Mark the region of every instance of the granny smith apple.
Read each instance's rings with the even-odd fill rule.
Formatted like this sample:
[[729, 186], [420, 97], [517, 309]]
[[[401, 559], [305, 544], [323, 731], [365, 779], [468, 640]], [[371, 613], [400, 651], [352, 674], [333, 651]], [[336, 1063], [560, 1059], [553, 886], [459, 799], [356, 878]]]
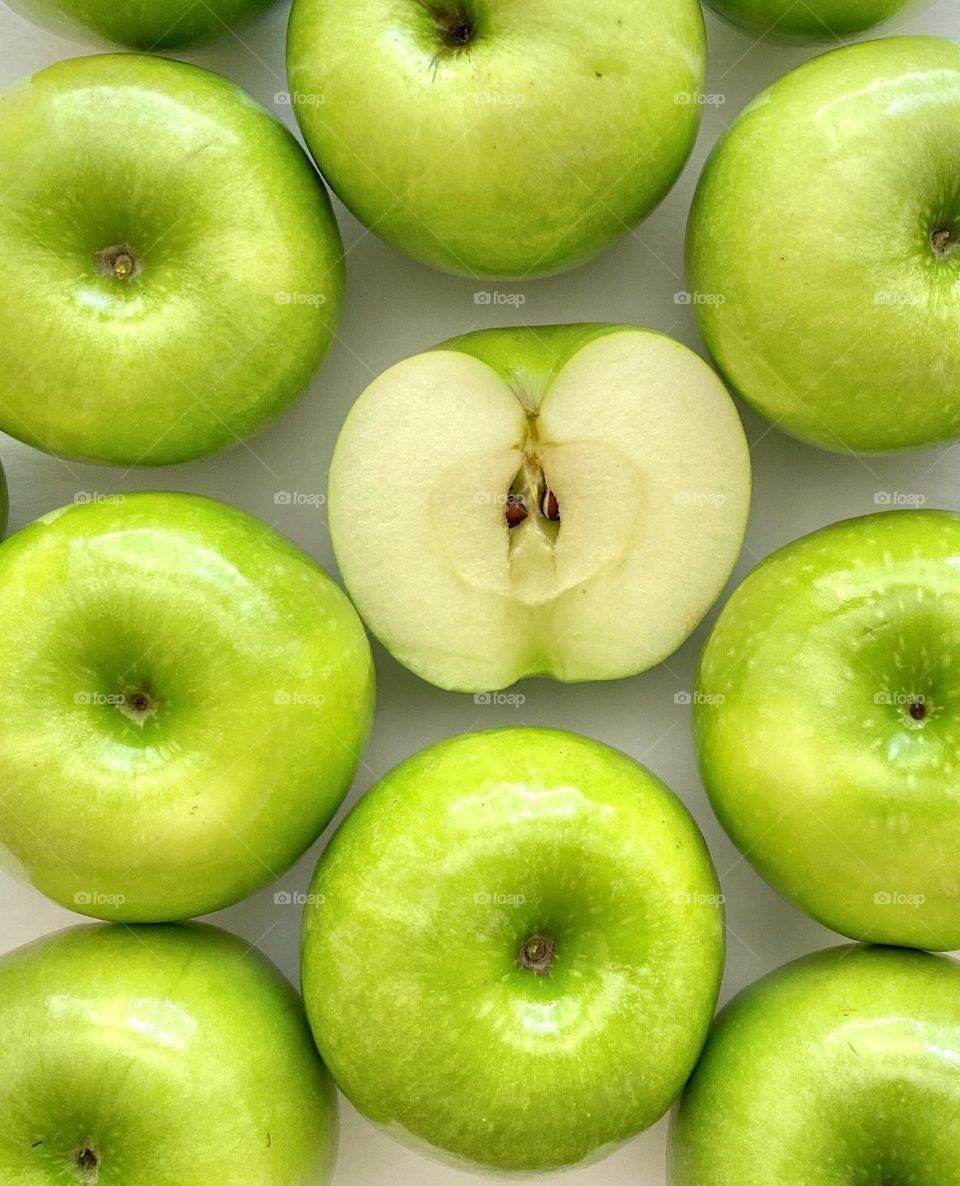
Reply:
[[723, 588], [741, 548], [750, 499], [750, 460], [737, 412], [717, 374], [693, 352], [663, 334], [628, 326], [577, 324], [479, 331], [395, 364], [370, 385], [351, 410], [335, 450], [328, 484], [331, 538], [347, 588], [369, 626], [398, 660], [435, 685], [458, 690], [497, 690], [531, 674], [569, 681], [617, 678], [645, 670], [670, 654], [688, 637]]
[[878, 452], [932, 444], [960, 436], [960, 339], [955, 331], [960, 309], [960, 192], [953, 146], [960, 136], [960, 44], [935, 37], [901, 37], [861, 43], [816, 58], [778, 80], [746, 107], [714, 149], [699, 183], [688, 226], [688, 285], [703, 338], [726, 377], [751, 405], [786, 432], [828, 450]]
[[864, 32], [911, 8], [918, 7], [920, 0], [800, 0], [707, 0], [711, 8], [737, 26], [754, 35], [775, 40], [836, 42], [840, 38]]
[[299, 857], [331, 819], [349, 787], [370, 726], [374, 684], [370, 652], [360, 621], [342, 592], [310, 557], [255, 518], [216, 501], [185, 494], [142, 493], [55, 510], [14, 535], [0, 547], [0, 783], [4, 791], [0, 828], [0, 862], [57, 902], [87, 915], [140, 922], [184, 918], [224, 907], [266, 884]]
[[837, 523], [789, 544], [761, 563], [735, 591], [720, 616], [702, 654], [695, 707], [697, 742], [704, 781], [720, 821], [748, 859], [781, 893], [826, 925], [852, 938], [940, 950], [960, 948], [960, 891], [956, 866], [960, 805], [960, 516], [942, 510], [893, 511]]
[[9, 498], [6, 480], [2, 465], [0, 465], [0, 539], [5, 533], [8, 521], [9, 503]]
[[742, 992], [720, 1015], [673, 1121], [668, 1157], [669, 1186], [959, 1186], [956, 1128], [960, 1107], [960, 966], [945, 957], [890, 948], [838, 947], [795, 961]]
[[274, 0], [164, 0], [4, 0], [14, 10], [60, 35], [80, 40], [100, 39], [138, 50], [155, 52], [185, 48], [239, 31], [250, 20], [271, 6]]
[[184, 461], [234, 443], [275, 417], [305, 388], [332, 339], [342, 296], [342, 248], [328, 199], [316, 173], [290, 133], [231, 82], [194, 66], [146, 56], [102, 55], [60, 62], [0, 93], [0, 337], [5, 353], [0, 429], [40, 448], [77, 458], [133, 465]]
[[314, 1048], [297, 995], [269, 961], [247, 943], [213, 927], [97, 925], [52, 934], [0, 958], [0, 1115], [0, 1178], [10, 1186], [200, 1186], [218, 1182], [262, 1186], [321, 1186], [329, 1180], [336, 1154], [336, 1101], [332, 1083]]
[[693, 1068], [712, 1016], [723, 963], [723, 917], [717, 882], [704, 842], [686, 809], [654, 775], [625, 755], [586, 738], [554, 730], [514, 728], [451, 738], [404, 761], [359, 801], [320, 858], [305, 911], [302, 970], [305, 1005], [321, 1053], [343, 1092], [367, 1117], [429, 1152], [501, 1171], [538, 1171], [595, 1158], [652, 1123], [666, 1110]]
[[594, 255], [647, 215], [670, 189], [692, 148], [699, 122], [705, 74], [705, 35], [697, 0], [653, 0], [613, 7], [604, 0], [422, 0], [400, 5], [388, 0], [295, 0], [288, 33], [287, 64], [291, 99], [305, 139], [325, 178], [354, 215], [389, 243], [436, 268], [473, 276], [523, 278], [564, 271]]

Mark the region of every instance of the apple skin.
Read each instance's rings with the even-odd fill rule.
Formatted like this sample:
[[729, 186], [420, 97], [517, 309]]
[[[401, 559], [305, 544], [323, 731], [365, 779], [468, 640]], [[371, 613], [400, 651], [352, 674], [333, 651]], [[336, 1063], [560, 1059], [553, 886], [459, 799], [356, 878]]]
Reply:
[[741, 992], [718, 1016], [703, 1054], [674, 1114], [668, 1149], [668, 1186], [841, 1186], [909, 1183], [914, 1186], [960, 1186], [955, 1125], [960, 1108], [960, 966], [944, 957], [889, 947], [843, 947], [826, 950], [788, 964]]
[[802, 4], [794, 0], [707, 0], [709, 7], [732, 24], [754, 35], [773, 40], [836, 43], [838, 38], [859, 34], [887, 21], [907, 10], [922, 6], [922, 0], [803, 0]]
[[6, 4], [19, 14], [59, 35], [80, 41], [101, 40], [144, 52], [157, 52], [182, 49], [214, 40], [235, 31], [272, 6], [275, 0], [205, 0], [199, 4], [190, 0], [86, 0], [5, 0]]
[[[344, 594], [312, 559], [256, 518], [213, 500], [180, 493], [141, 493], [52, 511], [0, 545], [0, 782], [6, 789], [0, 824], [0, 863], [63, 906], [96, 917], [139, 922], [180, 919], [219, 909], [259, 889], [290, 866], [319, 835], [346, 795], [369, 731], [374, 695], [373, 661], [360, 621]], [[146, 712], [136, 712], [137, 694], [147, 696]]]
[[700, 661], [694, 717], [701, 773], [720, 822], [749, 861], [780, 893], [823, 924], [851, 938], [937, 950], [960, 948], [960, 898], [955, 877], [955, 850], [960, 818], [960, 663], [960, 515], [940, 510], [890, 511], [837, 523], [785, 546], [755, 568], [729, 599], [707, 642]]
[[[432, 267], [474, 277], [525, 279], [565, 271], [594, 255], [647, 215], [668, 192], [690, 153], [699, 123], [707, 57], [702, 12], [695, 0], [650, 0], [613, 9], [603, 0], [449, 0], [397, 6], [385, 0], [295, 0], [288, 33], [287, 70], [294, 107], [303, 135], [325, 178], [354, 215], [389, 243]], [[466, 44], [446, 44], [459, 31]]]
[[0, 465], [0, 540], [4, 536], [8, 524], [9, 506], [9, 493], [4, 471], [2, 465]]
[[[589, 739], [554, 730], [517, 728], [453, 737], [404, 761], [359, 801], [319, 860], [304, 918], [302, 973], [304, 998], [316, 1043], [342, 1091], [368, 1118], [430, 1154], [499, 1171], [537, 1171], [594, 1158], [657, 1120], [678, 1092], [699, 1054], [715, 1004], [723, 963], [723, 917], [716, 877], [703, 839], [683, 805], [655, 776], [627, 756]], [[553, 942], [556, 961], [545, 975], [518, 965], [519, 951], [538, 933]]]
[[83, 926], [48, 935], [0, 958], [0, 1114], [0, 1175], [5, 1183], [112, 1183], [120, 1186], [206, 1186], [215, 1181], [273, 1186], [323, 1186], [331, 1177], [337, 1146], [336, 1096], [331, 1080], [316, 1053], [296, 992], [255, 947], [217, 928], [194, 924], [185, 926]]
[[[818, 57], [779, 79], [746, 107], [714, 149], [698, 185], [688, 224], [687, 287], [702, 298], [693, 308], [706, 345], [731, 385], [759, 412], [785, 432], [823, 448], [839, 451], [884, 452], [933, 444], [960, 437], [960, 341], [955, 332], [960, 297], [960, 211], [953, 156], [945, 147], [960, 138], [960, 44], [933, 37], [897, 37], [856, 44]], [[932, 236], [945, 235], [937, 250]]]
[[[327, 350], [338, 319], [343, 285], [342, 245], [325, 189], [294, 137], [234, 83], [197, 67], [148, 56], [107, 54], [64, 61], [14, 83], [0, 94], [0, 328], [9, 379], [0, 411], [0, 429], [36, 447], [75, 458], [126, 465], [175, 463], [216, 451], [263, 427], [303, 391]], [[108, 262], [117, 248], [129, 247], [136, 267], [119, 279]]]

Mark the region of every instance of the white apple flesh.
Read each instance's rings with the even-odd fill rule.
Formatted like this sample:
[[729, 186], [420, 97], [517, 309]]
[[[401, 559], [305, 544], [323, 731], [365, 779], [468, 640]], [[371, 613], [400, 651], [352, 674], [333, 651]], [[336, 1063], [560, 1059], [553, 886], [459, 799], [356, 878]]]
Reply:
[[400, 362], [375, 380], [352, 409], [335, 450], [329, 489], [330, 529], [342, 575], [367, 625], [399, 661], [441, 688], [472, 691], [501, 689], [526, 676], [543, 675], [566, 681], [609, 679], [635, 674], [663, 660], [686, 639], [718, 596], [739, 554], [748, 510], [751, 467], [736, 409], [716, 375], [696, 354], [664, 335], [625, 326], [574, 325], [479, 332]]

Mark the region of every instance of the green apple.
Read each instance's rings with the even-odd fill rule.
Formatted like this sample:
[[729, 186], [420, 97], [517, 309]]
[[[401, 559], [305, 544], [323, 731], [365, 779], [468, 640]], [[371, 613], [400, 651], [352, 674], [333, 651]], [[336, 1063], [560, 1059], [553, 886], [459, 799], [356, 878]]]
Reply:
[[668, 1150], [669, 1186], [960, 1186], [957, 1158], [957, 1125], [960, 1109], [960, 966], [945, 957], [888, 948], [838, 947], [793, 962], [743, 991], [720, 1015], [674, 1119]]
[[2, 465], [0, 465], [0, 538], [1, 540], [7, 528], [9, 508], [9, 498], [6, 480]]
[[668, 656], [688, 637], [721, 591], [738, 557], [751, 498], [749, 455], [736, 409], [715, 372], [690, 350], [664, 335], [625, 325], [572, 325], [479, 331], [395, 364], [371, 384], [351, 410], [335, 450], [328, 484], [331, 538], [345, 582], [367, 624], [396, 658], [424, 678], [444, 688], [477, 691], [504, 688], [526, 675], [544, 675], [567, 681], [618, 678], [645, 670]]
[[308, 1016], [322, 1056], [346, 1096], [370, 1119], [428, 1152], [501, 1171], [539, 1171], [597, 1157], [661, 1117], [684, 1083], [701, 1049], [714, 1008], [723, 962], [722, 900], [706, 846], [685, 807], [653, 774], [623, 754], [580, 736], [553, 730], [519, 728], [464, 735], [439, 743], [400, 764], [358, 802], [319, 860], [305, 912], [302, 975]]
[[960, 203], [954, 146], [960, 136], [960, 44], [932, 37], [901, 37], [862, 43], [823, 55], [782, 77], [747, 106], [717, 145], [700, 180], [688, 224], [688, 285], [703, 338], [727, 379], [753, 407], [791, 435], [829, 450], [879, 452], [933, 444], [960, 436], [960, 338], [955, 331], [960, 311]]
[[329, 1181], [337, 1149], [336, 1099], [331, 1080], [316, 1053], [297, 995], [270, 962], [250, 945], [214, 927], [97, 925], [71, 929], [47, 936], [0, 958], [0, 1115], [0, 1177], [7, 1186], [204, 1186], [217, 1182], [262, 1186], [320, 1186]]
[[613, 7], [605, 0], [425, 0], [401, 5], [388, 0], [295, 0], [288, 33], [287, 62], [291, 99], [305, 139], [325, 178], [354, 215], [388, 242], [436, 268], [473, 276], [527, 278], [573, 268], [618, 238], [653, 209], [670, 189], [692, 148], [699, 122], [706, 58], [702, 15], [697, 0], [651, 0]]
[[759, 565], [732, 595], [710, 635], [701, 660], [695, 704], [696, 735], [703, 778], [719, 819], [745, 856], [776, 889], [822, 923], [852, 938], [940, 950], [960, 948], [960, 884], [957, 880], [956, 853], [960, 814], [960, 514], [922, 510], [883, 513], [837, 523], [789, 544]]
[[798, 0], [707, 0], [711, 8], [737, 26], [755, 36], [792, 41], [814, 41], [835, 42], [841, 38], [864, 32], [919, 4], [919, 0]]
[[185, 918], [224, 907], [262, 887], [292, 864], [328, 824], [350, 784], [370, 726], [374, 688], [371, 654], [361, 624], [343, 593], [311, 558], [258, 520], [219, 502], [186, 494], [142, 493], [56, 510], [15, 534], [0, 547], [0, 787], [0, 862], [57, 902], [88, 915], [139, 922]]
[[0, 94], [0, 322], [5, 377], [0, 402], [0, 429], [38, 447], [71, 457], [129, 465], [179, 462], [221, 448], [260, 428], [303, 391], [332, 339], [342, 297], [342, 246], [326, 193], [312, 166], [290, 133], [233, 83], [196, 67], [148, 56], [110, 54], [63, 61], [12, 85]]
[[85, 41], [93, 37], [137, 50], [157, 52], [188, 47], [234, 32], [273, 4], [273, 0], [168, 0], [5, 0], [6, 4], [22, 15], [62, 36]]

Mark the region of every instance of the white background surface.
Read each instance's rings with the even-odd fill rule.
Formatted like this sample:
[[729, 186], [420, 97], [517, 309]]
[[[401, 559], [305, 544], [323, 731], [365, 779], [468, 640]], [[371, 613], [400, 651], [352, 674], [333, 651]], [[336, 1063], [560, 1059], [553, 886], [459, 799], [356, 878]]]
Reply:
[[[275, 425], [246, 445], [212, 459], [164, 470], [120, 471], [59, 461], [0, 436], [0, 454], [11, 488], [11, 530], [86, 492], [163, 488], [195, 491], [228, 500], [276, 525], [332, 569], [323, 507], [277, 505], [277, 491], [322, 496], [332, 444], [352, 400], [378, 372], [399, 359], [457, 333], [507, 322], [627, 321], [668, 332], [701, 350], [689, 311], [673, 299], [683, 285], [682, 236], [693, 188], [706, 153], [737, 111], [765, 85], [817, 51], [756, 43], [707, 14], [711, 69], [706, 92], [722, 96], [723, 104], [707, 108], [697, 147], [675, 190], [647, 223], [586, 266], [565, 276], [522, 284], [478, 284], [429, 271], [388, 248], [337, 207], [348, 254], [348, 300], [339, 339], [308, 394]], [[453, 733], [504, 725], [549, 725], [575, 730], [608, 742], [641, 759], [681, 795], [704, 830], [726, 893], [729, 934], [723, 999], [793, 956], [839, 940], [780, 900], [737, 854], [710, 813], [696, 770], [690, 739], [689, 707], [675, 703], [675, 693], [691, 688], [694, 663], [716, 610], [688, 643], [664, 665], [637, 678], [608, 684], [569, 686], [530, 680], [516, 688], [527, 698], [521, 707], [477, 706], [471, 697], [441, 692], [417, 680], [377, 647], [379, 702], [373, 737], [348, 804], [403, 756]], [[876, 460], [830, 455], [795, 443], [741, 408], [752, 451], [755, 483], [752, 516], [735, 583], [765, 554], [797, 536], [839, 518], [873, 512], [879, 492], [924, 497], [927, 505], [960, 509], [960, 447]], [[416, 1156], [378, 1132], [345, 1105], [337, 1186], [453, 1186], [478, 1179]], [[215, 48], [186, 57], [237, 80], [292, 126], [292, 110], [273, 101], [285, 88], [283, 57], [285, 3], [257, 25]], [[216, 922], [254, 941], [296, 981], [300, 907], [274, 905], [276, 889], [305, 890], [322, 840], [278, 884], [215, 917]], [[564, 1175], [566, 1186], [661, 1186], [665, 1126], [663, 1122], [596, 1166]], [[89, 51], [28, 25], [0, 4], [0, 85], [65, 57]], [[0, 874], [0, 951], [79, 919]], [[939, 0], [897, 28], [960, 38], [960, 9], [954, 0]], [[479, 289], [524, 296], [522, 306], [483, 307], [474, 300]]]

